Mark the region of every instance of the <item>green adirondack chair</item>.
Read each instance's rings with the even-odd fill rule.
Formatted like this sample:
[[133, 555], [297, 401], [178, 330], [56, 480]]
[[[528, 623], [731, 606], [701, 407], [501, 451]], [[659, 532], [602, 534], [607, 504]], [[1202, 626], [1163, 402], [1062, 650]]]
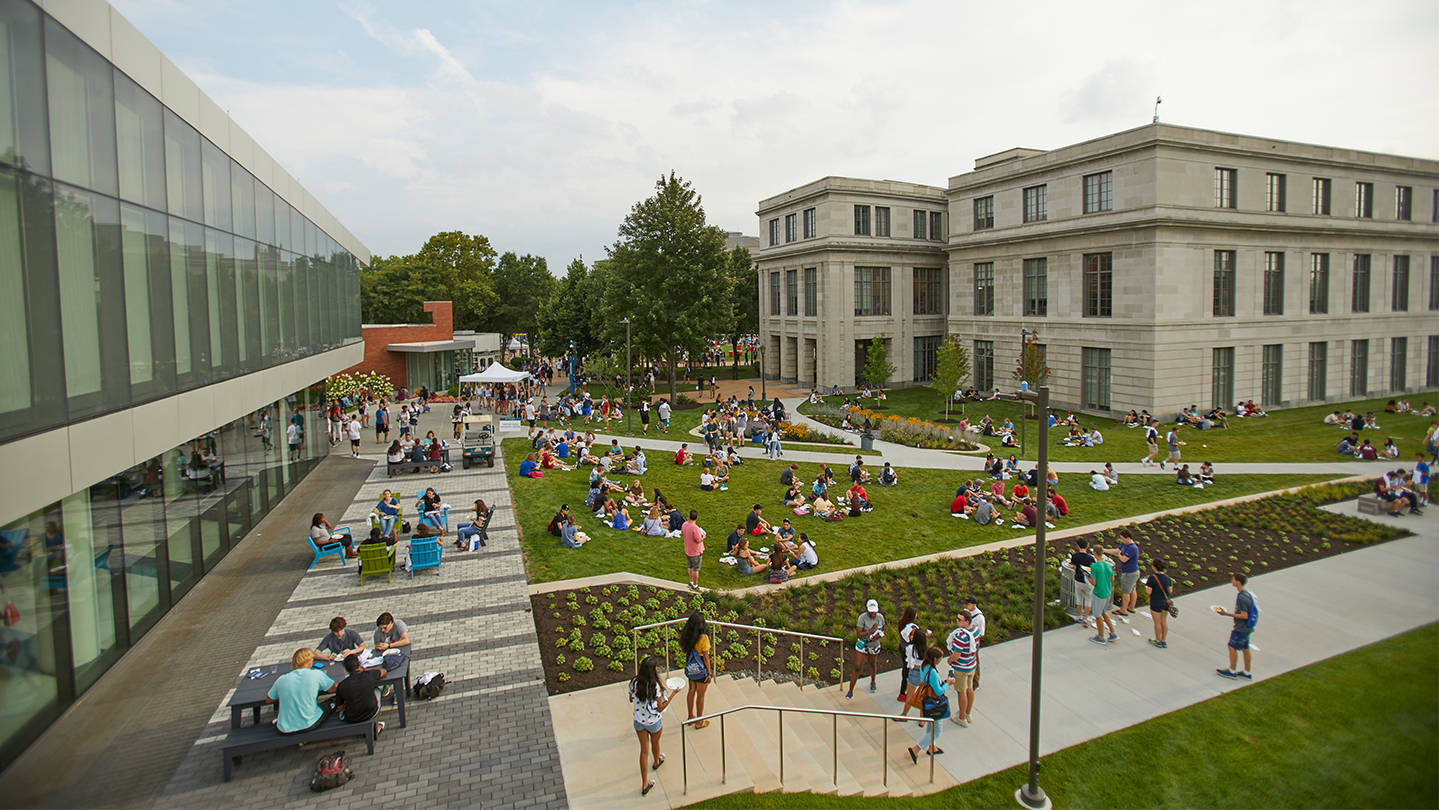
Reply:
[[362, 585], [366, 577], [376, 577], [383, 576], [386, 580], [390, 581], [394, 565], [395, 555], [394, 546], [377, 543], [363, 544], [358, 547], [359, 561], [359, 574]]

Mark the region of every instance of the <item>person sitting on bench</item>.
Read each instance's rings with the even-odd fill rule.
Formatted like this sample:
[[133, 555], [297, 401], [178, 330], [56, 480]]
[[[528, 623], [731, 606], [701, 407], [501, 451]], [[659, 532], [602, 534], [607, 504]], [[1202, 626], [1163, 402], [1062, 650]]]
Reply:
[[[379, 713], [381, 695], [379, 684], [389, 671], [383, 667], [362, 669], [358, 655], [352, 654], [345, 657], [344, 661], [347, 677], [333, 688], [335, 692], [334, 709], [341, 713], [345, 721], [351, 723], [364, 723], [374, 720]], [[376, 736], [385, 728], [384, 722], [377, 722]]]
[[362, 652], [366, 645], [359, 633], [348, 626], [345, 617], [336, 616], [331, 621], [329, 626], [330, 632], [321, 639], [313, 653], [313, 657], [329, 661], [340, 659], [349, 654]]
[[411, 648], [411, 642], [407, 625], [403, 621], [396, 618], [387, 611], [379, 615], [376, 621], [376, 630], [373, 637], [375, 651], [383, 655], [386, 668], [395, 670], [408, 659]]
[[319, 695], [335, 690], [335, 681], [323, 671], [313, 668], [316, 650], [301, 648], [292, 655], [292, 670], [276, 679], [266, 697], [266, 703], [279, 703], [278, 716], [274, 722], [278, 731], [283, 734], [294, 734], [310, 731], [321, 725], [327, 717], [318, 702]]

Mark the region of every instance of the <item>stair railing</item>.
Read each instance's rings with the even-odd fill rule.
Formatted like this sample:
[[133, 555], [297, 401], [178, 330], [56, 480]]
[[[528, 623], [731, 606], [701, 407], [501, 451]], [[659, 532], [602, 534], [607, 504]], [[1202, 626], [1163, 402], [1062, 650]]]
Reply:
[[[838, 643], [837, 668], [840, 674], [839, 684], [843, 686], [845, 665], [844, 651], [844, 640], [840, 638], [780, 629], [724, 622], [706, 619], [706, 623], [711, 626], [755, 632], [757, 665], [755, 679], [757, 684], [761, 682], [761, 674], [764, 660], [762, 638], [764, 633], [797, 637], [800, 643], [799, 658], [800, 662], [799, 683], [801, 690], [805, 683], [805, 664], [804, 645], [805, 639]], [[660, 628], [670, 628], [688, 621], [688, 617], [632, 627], [632, 648], [635, 653], [634, 673], [637, 677], [640, 659], [638, 643], [639, 632]], [[667, 631], [664, 645], [666, 674], [670, 671], [669, 642], [674, 635], [673, 631]], [[712, 650], [718, 649], [718, 643], [711, 633]]]
[[[890, 722], [912, 722], [931, 725], [938, 721], [928, 718], [837, 710], [761, 705], [743, 705], [684, 721], [681, 725], [681, 743], [683, 791], [687, 795], [687, 747], [685, 743], [685, 729], [689, 726], [700, 722], [718, 718], [720, 726], [721, 770], [721, 783], [725, 784], [727, 771], [727, 750], [725, 736], [725, 717], [732, 713], [749, 710], [774, 711], [778, 713], [778, 738], [779, 782], [784, 785], [784, 746], [783, 729], [785, 712], [792, 712], [827, 715], [832, 717], [832, 783], [837, 787], [838, 764], [837, 723], [839, 717], [871, 718], [882, 720], [882, 741], [881, 756], [883, 772], [883, 784], [887, 789], [888, 765], [888, 730]], [[931, 754], [929, 765], [929, 783], [934, 781], [934, 758]], [[924, 735], [932, 740], [932, 732]]]

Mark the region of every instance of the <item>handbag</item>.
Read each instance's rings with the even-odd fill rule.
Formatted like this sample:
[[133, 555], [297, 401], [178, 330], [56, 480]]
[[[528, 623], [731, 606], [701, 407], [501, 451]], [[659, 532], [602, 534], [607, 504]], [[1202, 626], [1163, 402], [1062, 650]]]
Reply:
[[685, 668], [685, 674], [688, 680], [696, 682], [701, 682], [706, 680], [709, 676], [708, 669], [703, 658], [700, 654], [697, 649], [691, 649], [687, 661]]
[[1155, 582], [1160, 586], [1161, 592], [1164, 596], [1168, 605], [1167, 612], [1172, 618], [1177, 618], [1179, 614], [1179, 609], [1172, 599], [1163, 583], [1163, 579], [1156, 576]]
[[[936, 720], [941, 720], [950, 717], [950, 705], [946, 694], [935, 694], [932, 688], [928, 684], [928, 680], [926, 676], [921, 687], [925, 693], [921, 699], [921, 712], [924, 717]], [[929, 671], [934, 671], [929, 667], [925, 668]]]

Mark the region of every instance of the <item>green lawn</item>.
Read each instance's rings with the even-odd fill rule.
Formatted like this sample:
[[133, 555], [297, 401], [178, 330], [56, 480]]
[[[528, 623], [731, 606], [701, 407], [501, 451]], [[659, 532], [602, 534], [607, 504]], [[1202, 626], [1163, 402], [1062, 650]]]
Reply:
[[[1040, 783], [1057, 808], [1410, 808], [1439, 806], [1439, 625], [1432, 625], [1293, 671], [1044, 757]], [[693, 805], [704, 810], [751, 810], [879, 806], [901, 808], [1016, 808], [1013, 793], [1027, 778], [1027, 766], [1020, 765], [930, 796], [875, 800], [807, 794], [737, 794]]]
[[[1020, 530], [979, 525], [949, 517], [948, 506], [958, 483], [973, 473], [902, 468], [898, 488], [868, 487], [876, 511], [838, 523], [826, 523], [811, 517], [796, 517], [780, 503], [785, 490], [777, 482], [785, 463], [751, 458], [734, 469], [728, 492], [703, 492], [698, 489], [698, 468], [674, 466], [671, 453], [649, 452], [649, 472], [642, 478], [648, 498], [658, 486], [683, 513], [695, 508], [709, 536], [702, 582], [709, 587], [740, 587], [760, 582], [718, 562], [728, 534], [756, 502], [764, 505], [766, 518], [777, 524], [789, 514], [797, 531], [807, 532], [816, 542], [822, 572], [878, 563], [995, 541], [1016, 535]], [[532, 583], [626, 571], [684, 583], [685, 563], [680, 541], [611, 530], [583, 510], [589, 470], [547, 471], [544, 479], [519, 479], [515, 474], [530, 446], [526, 438], [505, 439], [504, 448]], [[1071, 506], [1071, 515], [1056, 524], [1061, 528], [1325, 480], [1330, 476], [1221, 476], [1218, 485], [1202, 490], [1174, 486], [1169, 476], [1124, 476], [1118, 489], [1106, 493], [1094, 492], [1080, 476], [1061, 476], [1059, 490]], [[545, 527], [563, 502], [576, 509], [579, 525], [593, 540], [581, 550], [564, 549]], [[817, 475], [818, 464], [800, 464], [800, 474], [809, 482]], [[844, 465], [831, 465], [838, 477], [846, 476]], [[638, 523], [644, 516], [632, 508], [631, 514]]]
[[[1322, 423], [1323, 416], [1335, 410], [1374, 411], [1382, 428], [1362, 435], [1381, 448], [1387, 436], [1394, 438], [1407, 465], [1422, 448], [1422, 438], [1432, 419], [1415, 416], [1383, 413], [1388, 397], [1342, 403], [1270, 411], [1266, 418], [1230, 419], [1230, 428], [1205, 431], [1183, 428], [1180, 435], [1188, 444], [1183, 449], [1185, 459], [1194, 462], [1296, 462], [1339, 461], [1348, 459], [1335, 453], [1336, 442], [1348, 432]], [[1126, 428], [1109, 418], [1079, 414], [1081, 426], [1098, 425], [1106, 441], [1102, 448], [1071, 448], [1058, 444], [1068, 430], [1051, 432], [1050, 459], [1057, 461], [1137, 461], [1147, 453], [1142, 430]], [[889, 412], [933, 421], [943, 417], [943, 398], [933, 389], [918, 387], [890, 391], [885, 404]], [[988, 413], [997, 424], [1010, 417], [1018, 427], [1019, 404], [1005, 401], [964, 402], [965, 412], [973, 423]], [[1028, 451], [1020, 457], [1037, 458], [1037, 421], [1028, 423]], [[1439, 392], [1433, 391], [1408, 398], [1416, 408], [1424, 401], [1439, 405]], [[1006, 456], [1018, 449], [993, 448]], [[837, 406], [843, 399], [831, 397], [825, 399]], [[951, 406], [951, 415], [956, 414], [960, 403]], [[1356, 472], [1365, 466], [1355, 461]], [[1174, 414], [1155, 414], [1164, 419]]]

